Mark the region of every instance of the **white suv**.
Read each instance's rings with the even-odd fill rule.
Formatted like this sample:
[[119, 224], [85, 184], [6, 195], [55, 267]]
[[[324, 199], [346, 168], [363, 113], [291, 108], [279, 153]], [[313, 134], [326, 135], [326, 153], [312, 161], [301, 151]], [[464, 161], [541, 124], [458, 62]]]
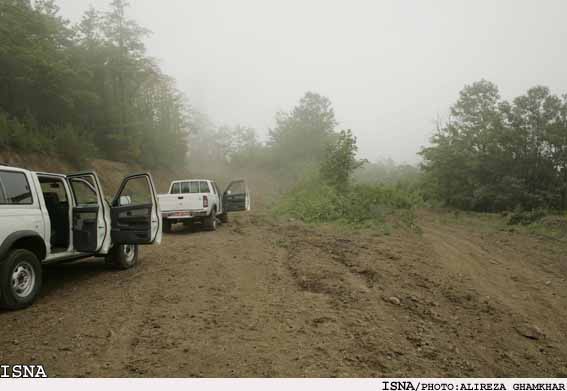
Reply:
[[117, 194], [111, 203], [105, 199], [99, 180], [95, 172], [85, 172], [69, 175], [35, 172], [19, 168], [0, 165], [0, 306], [9, 309], [23, 308], [31, 304], [40, 292], [42, 277], [42, 265], [57, 262], [71, 261], [93, 256], [104, 256], [109, 264], [121, 269], [126, 269], [135, 265], [138, 257], [138, 245], [160, 243], [162, 234], [162, 221], [154, 183], [149, 173], [131, 175], [124, 179]]

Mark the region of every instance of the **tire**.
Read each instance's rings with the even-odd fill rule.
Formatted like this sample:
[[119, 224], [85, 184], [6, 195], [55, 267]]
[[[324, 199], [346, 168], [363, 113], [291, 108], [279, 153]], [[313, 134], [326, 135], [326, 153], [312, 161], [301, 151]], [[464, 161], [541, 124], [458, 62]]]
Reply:
[[121, 270], [125, 270], [129, 269], [133, 267], [137, 264], [138, 258], [138, 245], [115, 245], [110, 251], [105, 260], [108, 265], [116, 269]]
[[215, 231], [217, 228], [216, 209], [217, 208], [213, 208], [209, 216], [206, 217], [204, 221], [205, 228], [210, 231]]
[[168, 219], [163, 219], [163, 232], [166, 233], [171, 233], [172, 231], [172, 226], [171, 221], [167, 220]]
[[42, 268], [37, 256], [31, 251], [24, 249], [16, 249], [11, 251], [5, 259], [0, 264], [0, 307], [7, 309], [13, 310], [25, 308], [32, 304], [37, 297], [40, 291], [42, 283]]
[[220, 215], [219, 216], [220, 221], [223, 223], [228, 223], [229, 219], [228, 217], [228, 213], [226, 212]]

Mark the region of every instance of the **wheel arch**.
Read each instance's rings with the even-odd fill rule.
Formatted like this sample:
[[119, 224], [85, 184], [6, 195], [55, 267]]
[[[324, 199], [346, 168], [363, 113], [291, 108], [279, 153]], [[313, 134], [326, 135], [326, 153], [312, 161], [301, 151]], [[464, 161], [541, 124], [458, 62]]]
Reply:
[[44, 260], [47, 254], [47, 251], [44, 240], [37, 232], [31, 231], [18, 231], [9, 235], [0, 246], [0, 262], [12, 249], [25, 249], [33, 252], [37, 256], [40, 261]]

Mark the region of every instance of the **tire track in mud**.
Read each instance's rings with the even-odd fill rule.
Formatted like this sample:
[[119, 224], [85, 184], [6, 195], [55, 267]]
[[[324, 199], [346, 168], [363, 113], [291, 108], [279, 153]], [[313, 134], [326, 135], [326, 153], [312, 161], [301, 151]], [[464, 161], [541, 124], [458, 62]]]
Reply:
[[388, 293], [392, 294], [392, 287], [387, 282], [392, 276], [387, 269], [388, 264], [399, 262], [402, 258], [387, 246], [381, 246], [368, 237], [359, 237], [354, 240], [335, 234], [324, 234], [300, 225], [290, 227], [285, 231], [288, 243], [287, 266], [299, 289], [308, 293], [322, 296], [327, 305], [325, 312], [327, 316], [315, 320], [316, 324], [332, 322], [335, 326], [334, 340], [344, 342], [341, 347], [343, 371], [347, 376], [391, 376], [404, 373], [398, 359], [408, 350], [407, 341], [394, 341], [397, 330], [403, 328], [400, 317], [401, 308], [388, 302]]
[[[280, 221], [255, 213], [231, 221], [216, 232], [184, 230], [165, 236], [163, 245], [143, 248], [139, 267], [125, 272], [108, 272], [97, 260], [51, 269], [47, 288], [37, 304], [23, 312], [0, 313], [3, 329], [0, 362], [44, 362], [51, 376], [155, 376], [174, 377], [197, 376], [290, 376], [294, 377], [363, 376], [554, 376], [567, 374], [566, 298], [560, 269], [562, 249], [520, 234], [476, 232], [474, 225], [464, 226], [440, 221], [429, 211], [417, 219], [425, 234], [399, 229], [387, 235], [361, 230], [345, 231], [332, 227], [319, 227]], [[546, 335], [538, 339], [527, 338], [514, 329], [521, 321], [536, 324]], [[536, 262], [543, 258], [545, 268]]]
[[163, 269], [155, 270], [152, 266], [151, 271], [145, 271], [137, 276], [135, 292], [129, 292], [127, 299], [128, 306], [124, 308], [123, 317], [118, 325], [114, 320], [109, 327], [107, 335], [108, 339], [106, 347], [100, 354], [97, 361], [104, 376], [118, 377], [123, 376], [142, 376], [146, 373], [143, 368], [136, 365], [138, 360], [135, 356], [134, 350], [144, 329], [148, 325], [155, 303], [155, 297], [161, 296], [153, 285], [150, 276], [155, 273], [164, 273]]
[[[535, 239], [526, 235], [514, 235], [509, 233], [485, 231], [483, 226], [466, 226], [444, 222], [440, 224], [435, 214], [425, 214], [421, 219], [425, 240], [431, 245], [440, 269], [447, 275], [453, 275], [458, 284], [450, 283], [442, 288], [443, 295], [469, 318], [477, 319], [473, 325], [481, 339], [475, 347], [481, 347], [484, 351], [501, 358], [502, 362], [485, 360], [483, 365], [498, 376], [527, 376], [535, 372], [555, 376], [566, 372], [566, 354], [558, 347], [565, 344], [564, 317], [558, 315], [564, 311], [565, 298], [555, 294], [544, 282], [547, 278], [554, 278], [531, 257]], [[525, 337], [524, 332], [517, 330], [529, 330], [530, 336], [536, 329], [538, 333], [543, 328], [545, 333], [535, 341]], [[549, 253], [539, 253], [547, 257]]]
[[[502, 272], [516, 267], [518, 274], [524, 270], [525, 262], [516, 262], [517, 253], [506, 248], [493, 252], [494, 243], [490, 240], [478, 243], [475, 231], [445, 225], [439, 226], [426, 219], [420, 221], [425, 233], [421, 238], [410, 233], [398, 233], [383, 239], [354, 232], [355, 240], [336, 233], [323, 234], [320, 230], [302, 226], [290, 227], [286, 233], [289, 243], [288, 268], [300, 289], [327, 296], [332, 308], [328, 310], [341, 326], [343, 335], [350, 335], [353, 342], [344, 358], [354, 363], [351, 369], [357, 373], [391, 376], [412, 374], [416, 376], [495, 376], [526, 375], [543, 372], [550, 374], [562, 373], [565, 355], [558, 350], [565, 338], [561, 333], [550, 332], [550, 341], [533, 342], [518, 333], [518, 328], [535, 321], [545, 324], [548, 331], [557, 330], [559, 303], [552, 306], [553, 316], [543, 320], [539, 317], [541, 305], [549, 304], [551, 296], [538, 294], [543, 290], [532, 284], [510, 283]], [[524, 292], [531, 292], [537, 305], [526, 305], [526, 301], [508, 301], [507, 296], [520, 296]], [[540, 270], [536, 266], [534, 278], [542, 278]], [[394, 306], [389, 301], [390, 295], [395, 295]]]

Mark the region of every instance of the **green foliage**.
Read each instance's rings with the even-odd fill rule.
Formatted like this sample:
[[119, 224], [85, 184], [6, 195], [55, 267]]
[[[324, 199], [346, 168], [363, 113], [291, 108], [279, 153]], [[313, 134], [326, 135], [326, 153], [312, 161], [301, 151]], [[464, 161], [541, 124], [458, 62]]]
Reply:
[[54, 146], [54, 151], [62, 156], [67, 156], [68, 160], [77, 165], [81, 165], [87, 159], [96, 155], [96, 148], [94, 145], [87, 132], [74, 129], [70, 126], [65, 127], [54, 131], [54, 135], [52, 143]]
[[[336, 122], [330, 100], [316, 93], [307, 92], [290, 112], [276, 114], [276, 126], [271, 132], [266, 144], [260, 142], [255, 130], [245, 126], [218, 126], [205, 115], [198, 112], [192, 112], [188, 122], [192, 133], [188, 136], [189, 146], [188, 161], [190, 167], [198, 168], [201, 176], [205, 174], [230, 179], [227, 175], [252, 176], [270, 178], [271, 186], [270, 191], [278, 193], [288, 190], [308, 173], [319, 171], [322, 163], [336, 145], [340, 133], [335, 133]], [[342, 141], [356, 141], [349, 132], [349, 140], [345, 131]]]
[[270, 133], [268, 144], [271, 156], [270, 165], [280, 176], [289, 177], [294, 181], [299, 179], [307, 169], [317, 166], [323, 161], [327, 152], [327, 147], [334, 142], [337, 135], [334, 130], [337, 124], [333, 108], [329, 99], [316, 93], [307, 92], [301, 99], [296, 107], [289, 113], [278, 113], [276, 117], [276, 127]]
[[401, 184], [412, 187], [418, 187], [422, 186], [422, 178], [423, 174], [418, 167], [406, 164], [399, 165], [390, 159], [374, 162], [367, 162], [356, 170], [353, 174], [353, 180], [355, 183], [374, 184], [396, 185]]
[[357, 150], [356, 139], [352, 134], [351, 130], [342, 130], [339, 133], [335, 143], [330, 144], [327, 148], [326, 154], [320, 168], [321, 177], [325, 182], [331, 186], [338, 188], [344, 188], [348, 186], [351, 175], [355, 170], [364, 164], [364, 161], [359, 161], [356, 157]]
[[335, 188], [324, 183], [317, 179], [313, 179], [303, 181], [287, 194], [284, 197], [275, 209], [278, 213], [292, 216], [308, 223], [336, 221], [343, 218], [345, 209], [345, 199]]
[[32, 123], [28, 122], [27, 126], [24, 122], [21, 122], [16, 119], [10, 119], [7, 114], [0, 112], [0, 147], [7, 149], [20, 149], [32, 152], [42, 152], [47, 147], [48, 152], [52, 151], [53, 146], [52, 142], [46, 134], [37, 130]]
[[113, 0], [109, 13], [102, 13], [90, 7], [79, 24], [72, 26], [58, 15], [58, 8], [53, 1], [0, 0], [0, 110], [6, 113], [8, 124], [0, 124], [0, 144], [25, 151], [65, 151], [65, 157], [86, 157], [98, 151], [101, 156], [123, 161], [132, 160], [151, 166], [184, 162], [186, 152], [187, 120], [187, 106], [172, 79], [162, 73], [155, 61], [146, 56], [143, 39], [150, 32], [126, 17], [127, 3], [122, 0]]
[[541, 209], [536, 209], [531, 211], [525, 211], [519, 210], [514, 212], [510, 217], [508, 221], [508, 225], [529, 225], [534, 223], [540, 220], [546, 216], [546, 211]]
[[11, 119], [4, 113], [0, 112], [0, 148], [33, 152], [58, 153], [73, 162], [79, 164], [85, 159], [96, 155], [96, 149], [89, 136], [84, 130], [78, 130], [68, 126], [61, 128], [51, 128], [40, 130], [36, 128], [34, 122], [30, 120], [25, 122], [21, 122], [16, 119]]
[[[413, 225], [414, 216], [413, 209], [423, 203], [419, 192], [403, 185], [396, 186], [377, 184], [351, 184], [352, 174], [366, 162], [356, 159], [357, 148], [356, 139], [350, 130], [334, 131], [336, 125], [333, 112], [327, 99], [315, 94], [308, 93], [290, 115], [286, 116], [284, 121], [280, 122], [276, 132], [272, 132], [271, 149], [277, 153], [287, 152], [289, 161], [284, 164], [286, 169], [295, 169], [297, 175], [304, 175], [304, 179], [285, 194], [275, 208], [276, 213], [293, 217], [308, 223], [336, 223], [354, 226], [379, 226], [387, 231], [386, 219], [389, 215], [397, 214], [406, 225]], [[299, 150], [293, 151], [292, 144], [287, 143], [293, 139]], [[307, 139], [307, 146], [302, 142]], [[314, 173], [306, 176], [310, 172]]]
[[275, 209], [278, 214], [291, 216], [308, 223], [326, 223], [330, 222], [347, 224], [357, 226], [374, 224], [379, 225], [384, 223], [387, 216], [403, 211], [403, 215], [409, 223], [413, 222], [413, 212], [416, 207], [420, 206], [423, 202], [419, 193], [400, 187], [381, 185], [356, 185], [342, 189], [331, 186], [318, 178], [303, 181], [291, 191], [285, 195]]
[[440, 199], [447, 205], [461, 209], [492, 212], [506, 210], [513, 210], [517, 207], [527, 210], [542, 208], [567, 209], [567, 97], [560, 98], [550, 93], [549, 89], [540, 86], [532, 88], [524, 95], [516, 98], [511, 103], [501, 100], [496, 86], [492, 83], [482, 80], [464, 88], [458, 100], [451, 109], [451, 118], [444, 126], [439, 125], [431, 141], [432, 145], [422, 150], [424, 178], [430, 196]]
[[357, 144], [350, 130], [349, 130], [340, 132], [333, 143], [328, 145], [324, 160], [321, 163], [318, 175], [303, 181], [285, 196], [283, 200], [277, 208], [277, 212], [289, 215], [310, 223], [335, 222], [340, 222], [352, 225], [379, 224], [384, 223], [386, 216], [397, 210], [411, 210], [421, 203], [421, 196], [416, 192], [409, 191], [402, 186], [392, 186], [363, 184], [351, 185], [350, 181], [352, 173], [364, 163], [356, 159]]
[[256, 131], [252, 128], [239, 125], [233, 127], [227, 126], [217, 126], [205, 114], [194, 111], [188, 121], [192, 132], [188, 137], [189, 148], [188, 153], [188, 162], [190, 167], [199, 167], [200, 175], [220, 177], [225, 180], [232, 179], [226, 174], [237, 172], [245, 172], [249, 170], [261, 171], [265, 169], [269, 160], [269, 154], [267, 148], [259, 141]]

